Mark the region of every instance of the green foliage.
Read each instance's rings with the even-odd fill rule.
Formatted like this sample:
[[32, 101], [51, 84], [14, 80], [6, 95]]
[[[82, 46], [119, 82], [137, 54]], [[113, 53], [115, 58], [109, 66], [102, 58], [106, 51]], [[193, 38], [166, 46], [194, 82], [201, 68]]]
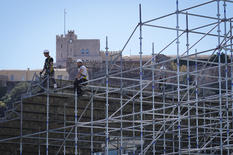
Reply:
[[6, 105], [4, 102], [0, 101], [0, 108], [3, 107], [7, 106]]
[[[218, 63], [218, 56], [219, 55], [215, 54], [211, 56], [210, 61], [210, 62], [214, 62]], [[225, 63], [225, 54], [222, 52], [220, 55], [220, 61], [221, 63]], [[228, 55], [227, 58], [227, 62], [230, 63], [230, 59]]]
[[20, 100], [22, 94], [25, 93], [26, 93], [27, 89], [29, 85], [27, 82], [21, 82], [17, 84], [11, 91], [1, 98], [1, 99], [4, 103], [8, 103], [13, 102]]
[[[177, 63], [171, 62], [171, 70], [176, 71], [177, 71]], [[187, 70], [187, 66], [185, 65], [183, 65], [179, 67], [180, 72], [186, 72]]]

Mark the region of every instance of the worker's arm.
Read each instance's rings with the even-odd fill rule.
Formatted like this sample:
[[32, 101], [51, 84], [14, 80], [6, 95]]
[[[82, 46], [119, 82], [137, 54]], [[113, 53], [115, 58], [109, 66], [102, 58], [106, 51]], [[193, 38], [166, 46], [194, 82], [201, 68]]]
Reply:
[[43, 69], [40, 73], [41, 75], [45, 70], [45, 63]]
[[83, 69], [79, 69], [81, 70], [79, 71], [76, 78], [79, 79], [81, 78], [83, 71]]

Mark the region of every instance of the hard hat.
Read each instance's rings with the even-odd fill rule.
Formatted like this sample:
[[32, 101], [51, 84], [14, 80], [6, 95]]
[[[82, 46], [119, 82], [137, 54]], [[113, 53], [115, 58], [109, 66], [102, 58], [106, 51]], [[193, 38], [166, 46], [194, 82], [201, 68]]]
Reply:
[[44, 50], [44, 54], [49, 54], [49, 50]]
[[82, 63], [84, 62], [80, 59], [77, 59], [77, 64], [78, 62]]

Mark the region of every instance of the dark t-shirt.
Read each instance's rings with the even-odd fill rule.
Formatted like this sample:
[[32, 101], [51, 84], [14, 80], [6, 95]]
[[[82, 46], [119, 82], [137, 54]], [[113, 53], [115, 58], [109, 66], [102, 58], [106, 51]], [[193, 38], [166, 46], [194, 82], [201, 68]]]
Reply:
[[53, 58], [51, 57], [49, 57], [45, 59], [44, 67], [46, 74], [53, 74], [54, 73], [53, 62]]

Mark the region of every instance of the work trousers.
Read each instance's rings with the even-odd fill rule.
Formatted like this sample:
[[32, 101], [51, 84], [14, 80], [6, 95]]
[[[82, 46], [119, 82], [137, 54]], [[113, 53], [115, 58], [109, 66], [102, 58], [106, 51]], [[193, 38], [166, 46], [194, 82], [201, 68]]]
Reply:
[[84, 85], [88, 85], [86, 84], [82, 84], [81, 86], [81, 83], [83, 83], [87, 81], [86, 79], [79, 79], [81, 80], [75, 79], [74, 84], [74, 92], [77, 88], [77, 93], [79, 94], [82, 92], [81, 87]]
[[49, 77], [49, 85], [52, 86], [55, 84], [56, 84], [56, 82], [54, 77], [54, 73], [50, 73], [52, 74], [45, 73], [45, 74], [42, 79], [46, 79], [44, 80], [42, 85], [46, 88], [47, 86], [47, 81]]

